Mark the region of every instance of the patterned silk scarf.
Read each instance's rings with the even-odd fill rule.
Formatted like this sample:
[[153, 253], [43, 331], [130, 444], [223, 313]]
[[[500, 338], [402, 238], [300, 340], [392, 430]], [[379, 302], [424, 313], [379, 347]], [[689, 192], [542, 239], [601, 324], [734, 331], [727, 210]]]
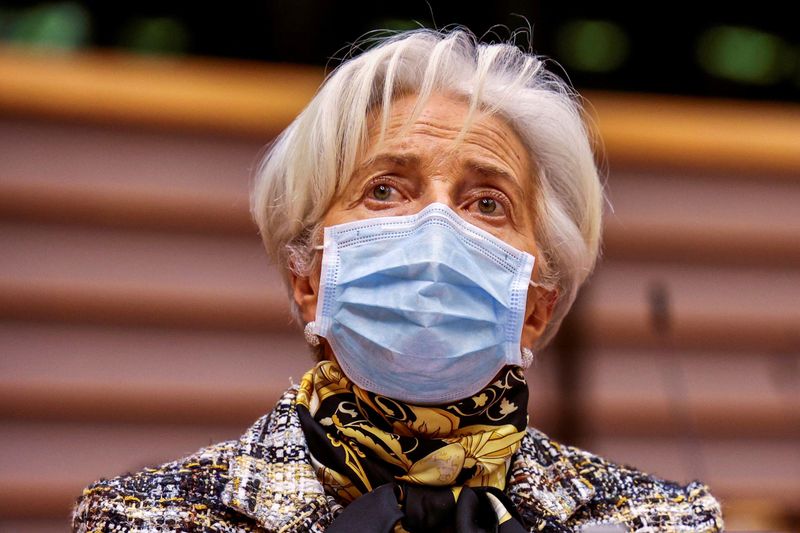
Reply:
[[334, 362], [323, 360], [302, 377], [297, 396], [297, 410], [310, 450], [312, 463], [327, 492], [346, 505], [345, 510], [334, 522], [328, 531], [457, 531], [461, 532], [492, 531], [511, 532], [524, 531], [518, 520], [515, 508], [503, 493], [510, 461], [526, 431], [528, 390], [522, 370], [517, 367], [505, 367], [489, 385], [473, 396], [448, 404], [433, 406], [412, 405], [367, 391], [352, 383]]

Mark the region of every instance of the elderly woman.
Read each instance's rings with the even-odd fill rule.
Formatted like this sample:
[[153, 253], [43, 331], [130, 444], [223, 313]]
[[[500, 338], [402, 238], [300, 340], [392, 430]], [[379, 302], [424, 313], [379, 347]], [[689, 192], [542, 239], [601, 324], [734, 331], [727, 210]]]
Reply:
[[723, 527], [719, 504], [699, 480], [683, 486], [559, 443], [527, 425], [528, 392], [524, 370], [553, 337], [596, 261], [600, 239], [603, 192], [577, 96], [536, 57], [508, 44], [479, 44], [471, 33], [459, 28], [451, 31], [417, 30], [396, 34], [342, 64], [331, 74], [308, 106], [271, 146], [258, 169], [251, 208], [269, 252], [284, 271], [294, 312], [318, 361], [241, 439], [209, 446], [188, 457], [86, 487], [74, 511], [73, 526], [76, 531], [318, 531], [341, 532], [440, 531], [563, 532], [616, 523], [621, 530], [718, 531]]

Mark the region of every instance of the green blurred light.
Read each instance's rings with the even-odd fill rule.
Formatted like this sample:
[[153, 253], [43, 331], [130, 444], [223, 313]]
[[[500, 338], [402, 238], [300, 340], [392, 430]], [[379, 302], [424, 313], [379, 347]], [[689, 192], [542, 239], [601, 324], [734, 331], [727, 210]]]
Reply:
[[609, 72], [619, 69], [627, 59], [629, 51], [629, 38], [623, 29], [613, 22], [601, 20], [584, 20], [572, 20], [559, 28], [556, 38], [557, 56], [571, 68], [591, 72], [602, 73]]
[[14, 14], [10, 9], [6, 9], [0, 5], [0, 40], [8, 40], [9, 36], [8, 34], [10, 29]]
[[135, 18], [127, 23], [120, 34], [120, 46], [139, 53], [148, 54], [182, 54], [187, 51], [190, 39], [189, 32], [181, 22], [173, 18], [161, 17], [153, 18]]
[[748, 27], [718, 26], [707, 29], [699, 38], [697, 48], [697, 58], [700, 65], [709, 73], [717, 77], [741, 83], [757, 85], [770, 85], [789, 75], [794, 66], [793, 53], [781, 38], [775, 35]]
[[11, 15], [5, 21], [4, 37], [11, 41], [42, 47], [64, 49], [75, 49], [87, 44], [90, 36], [91, 22], [89, 13], [80, 5], [72, 2], [40, 4]]

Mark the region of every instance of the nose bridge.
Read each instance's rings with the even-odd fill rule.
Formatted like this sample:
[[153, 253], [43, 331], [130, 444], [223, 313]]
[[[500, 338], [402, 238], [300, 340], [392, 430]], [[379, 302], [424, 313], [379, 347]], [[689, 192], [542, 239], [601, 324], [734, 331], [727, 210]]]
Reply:
[[434, 163], [425, 175], [426, 205], [436, 202], [441, 203], [446, 205], [457, 212], [456, 197], [456, 189], [459, 183], [458, 168], [455, 152], [449, 150], [444, 150], [437, 155]]
[[428, 181], [427, 188], [427, 204], [436, 202], [444, 204], [456, 211], [454, 194], [455, 178], [448, 176], [431, 176]]

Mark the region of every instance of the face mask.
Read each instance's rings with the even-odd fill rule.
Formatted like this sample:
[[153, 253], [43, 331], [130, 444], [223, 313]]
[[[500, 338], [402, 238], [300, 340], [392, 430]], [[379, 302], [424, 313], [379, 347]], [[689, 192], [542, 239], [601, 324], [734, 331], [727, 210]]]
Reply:
[[445, 204], [433, 203], [414, 215], [371, 218], [325, 228], [320, 286], [315, 321], [310, 327], [312, 332], [327, 339], [343, 371], [357, 385], [369, 391], [410, 403], [435, 404], [469, 397], [484, 388], [505, 365], [521, 365], [520, 340], [529, 283], [535, 258], [464, 220]]

